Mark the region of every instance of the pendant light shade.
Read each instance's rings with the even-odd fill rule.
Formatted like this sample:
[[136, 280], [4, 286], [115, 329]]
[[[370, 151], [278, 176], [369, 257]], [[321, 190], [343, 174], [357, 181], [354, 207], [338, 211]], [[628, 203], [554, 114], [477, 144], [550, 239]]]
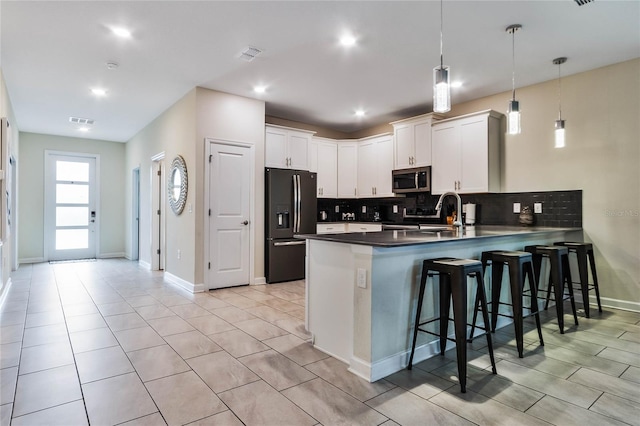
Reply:
[[440, 65], [434, 68], [433, 73], [433, 108], [434, 112], [444, 113], [451, 110], [450, 81], [450, 71], [449, 67], [443, 65], [443, 2], [441, 0], [440, 9], [441, 9], [440, 18]]
[[567, 61], [567, 57], [561, 57], [553, 60], [553, 64], [558, 66], [558, 111], [559, 113], [558, 120], [555, 121], [555, 148], [565, 148], [565, 120], [562, 119], [561, 112], [561, 65]]
[[450, 111], [451, 107], [450, 88], [450, 78], [449, 67], [441, 65], [433, 69], [434, 89], [434, 97], [433, 102], [434, 104], [433, 111], [442, 113]]
[[521, 133], [520, 114], [519, 101], [516, 100], [515, 95], [515, 32], [522, 28], [522, 25], [518, 24], [514, 24], [507, 27], [506, 31], [512, 35], [512, 99], [509, 101], [507, 119], [507, 130], [508, 134], [515, 135]]

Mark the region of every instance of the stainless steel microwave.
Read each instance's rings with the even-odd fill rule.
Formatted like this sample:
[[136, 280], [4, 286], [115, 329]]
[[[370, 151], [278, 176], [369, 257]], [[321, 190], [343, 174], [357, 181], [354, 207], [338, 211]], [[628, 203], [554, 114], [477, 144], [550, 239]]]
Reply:
[[393, 183], [393, 193], [399, 193], [424, 192], [430, 192], [430, 183], [431, 167], [423, 167], [419, 168], [393, 170], [392, 175]]

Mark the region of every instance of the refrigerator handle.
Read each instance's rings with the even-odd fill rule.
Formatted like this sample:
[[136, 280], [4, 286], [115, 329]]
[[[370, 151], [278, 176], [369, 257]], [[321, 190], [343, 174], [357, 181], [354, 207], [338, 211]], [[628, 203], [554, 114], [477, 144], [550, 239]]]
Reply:
[[292, 175], [293, 183], [293, 233], [297, 233], [297, 225], [298, 215], [297, 211], [298, 193], [298, 189], [297, 185], [296, 174]]
[[297, 222], [297, 228], [296, 232], [298, 233], [300, 232], [302, 215], [301, 214], [301, 200], [302, 196], [301, 189], [301, 185], [300, 174], [296, 175], [298, 188], [298, 198], [297, 213], [298, 217]]

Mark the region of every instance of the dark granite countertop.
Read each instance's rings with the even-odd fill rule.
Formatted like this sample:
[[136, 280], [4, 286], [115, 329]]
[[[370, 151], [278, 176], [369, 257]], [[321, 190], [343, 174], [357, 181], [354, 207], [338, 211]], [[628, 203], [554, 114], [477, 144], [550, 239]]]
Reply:
[[390, 230], [378, 232], [367, 232], [324, 234], [317, 234], [297, 235], [296, 238], [318, 240], [350, 244], [364, 245], [376, 247], [394, 247], [466, 240], [482, 238], [540, 234], [559, 232], [581, 231], [581, 228], [541, 227], [490, 226], [485, 226], [465, 227], [461, 236], [454, 228], [436, 226], [432, 229], [408, 230]]

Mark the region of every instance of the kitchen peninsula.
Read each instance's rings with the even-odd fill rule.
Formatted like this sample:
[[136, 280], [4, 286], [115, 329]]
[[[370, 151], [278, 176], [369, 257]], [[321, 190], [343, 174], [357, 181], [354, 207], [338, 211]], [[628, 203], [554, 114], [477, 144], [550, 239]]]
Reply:
[[[479, 258], [483, 251], [499, 249], [510, 250], [522, 250], [525, 245], [546, 244], [565, 240], [582, 241], [582, 228], [475, 226], [460, 231], [454, 228], [439, 228], [415, 230], [396, 230], [342, 234], [302, 235], [307, 239], [306, 254], [306, 326], [310, 333], [315, 347], [347, 363], [351, 372], [373, 382], [406, 367], [410, 345], [417, 302], [421, 268], [423, 259], [440, 257]], [[436, 339], [421, 332], [416, 346], [415, 363], [440, 353]], [[423, 319], [433, 318], [437, 311], [437, 286], [428, 284], [423, 309]], [[503, 291], [508, 291], [508, 285], [503, 285]], [[469, 293], [469, 301], [476, 295]], [[473, 313], [469, 302], [469, 316]]]

